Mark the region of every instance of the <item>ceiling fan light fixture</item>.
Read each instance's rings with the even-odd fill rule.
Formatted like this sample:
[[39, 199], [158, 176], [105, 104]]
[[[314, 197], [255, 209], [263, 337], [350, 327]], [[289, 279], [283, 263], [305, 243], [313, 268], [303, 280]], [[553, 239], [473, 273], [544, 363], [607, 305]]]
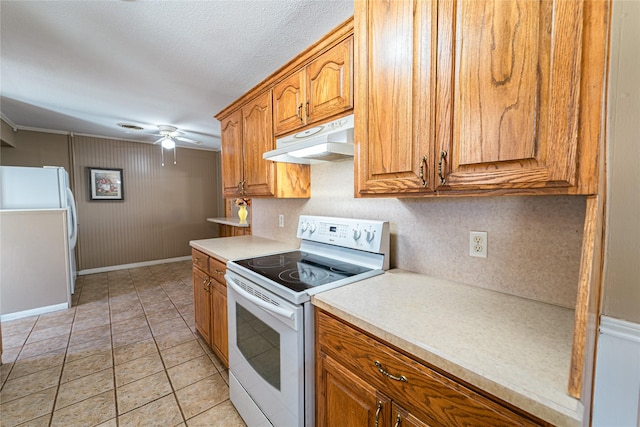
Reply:
[[167, 136], [162, 141], [162, 147], [166, 149], [174, 149], [175, 147], [175, 143], [171, 137]]

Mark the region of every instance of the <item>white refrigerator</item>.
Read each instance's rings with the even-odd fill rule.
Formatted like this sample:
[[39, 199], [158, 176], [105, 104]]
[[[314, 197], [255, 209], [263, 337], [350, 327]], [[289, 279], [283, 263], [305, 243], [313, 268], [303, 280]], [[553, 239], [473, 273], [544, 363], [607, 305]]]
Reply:
[[0, 210], [26, 210], [67, 209], [67, 233], [69, 253], [70, 289], [74, 293], [75, 280], [77, 276], [75, 257], [75, 247], [77, 242], [78, 230], [76, 203], [70, 187], [69, 173], [63, 167], [28, 167], [0, 166]]

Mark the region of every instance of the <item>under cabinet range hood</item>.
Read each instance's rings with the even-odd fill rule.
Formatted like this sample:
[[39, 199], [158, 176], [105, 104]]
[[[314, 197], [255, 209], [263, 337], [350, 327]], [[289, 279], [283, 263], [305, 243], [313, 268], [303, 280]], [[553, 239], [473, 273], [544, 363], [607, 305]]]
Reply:
[[263, 154], [263, 159], [279, 162], [305, 164], [311, 164], [323, 161], [335, 161], [353, 157], [353, 138], [354, 118], [352, 114], [342, 118], [310, 128], [300, 132], [276, 140], [276, 149]]

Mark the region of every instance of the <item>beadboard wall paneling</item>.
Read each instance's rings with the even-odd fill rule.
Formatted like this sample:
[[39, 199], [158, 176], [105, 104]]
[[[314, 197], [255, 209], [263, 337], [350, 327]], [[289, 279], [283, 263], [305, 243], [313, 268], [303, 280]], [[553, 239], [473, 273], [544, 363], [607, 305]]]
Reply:
[[[159, 145], [155, 145], [90, 137], [78, 136], [72, 140], [75, 177], [74, 186], [77, 200], [79, 224], [78, 257], [79, 270], [88, 269], [185, 256], [190, 254], [189, 240], [217, 237], [217, 226], [206, 221], [207, 217], [223, 216], [224, 208], [220, 190], [220, 160], [218, 152], [177, 148], [177, 165], [173, 164], [172, 152], [165, 152], [165, 167], [161, 166], [161, 154]], [[90, 201], [87, 167], [112, 168], [123, 169], [124, 201]]]

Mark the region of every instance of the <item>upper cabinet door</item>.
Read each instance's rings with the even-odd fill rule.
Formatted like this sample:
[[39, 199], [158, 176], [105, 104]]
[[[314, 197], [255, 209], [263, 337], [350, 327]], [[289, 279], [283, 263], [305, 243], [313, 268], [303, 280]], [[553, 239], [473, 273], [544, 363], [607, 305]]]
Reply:
[[223, 197], [237, 197], [242, 196], [242, 182], [244, 178], [243, 165], [243, 159], [244, 155], [243, 150], [242, 130], [241, 123], [242, 113], [240, 109], [221, 121], [221, 158], [222, 170], [223, 192]]
[[438, 4], [438, 50], [437, 151], [440, 173], [438, 177], [439, 190], [507, 189], [511, 188], [568, 187], [576, 184], [576, 159], [578, 147], [578, 124], [583, 12], [582, 1], [478, 0], [440, 0]]
[[357, 76], [355, 119], [355, 141], [357, 145], [355, 160], [356, 176], [356, 195], [363, 196], [434, 193], [434, 137], [436, 57], [436, 2], [430, 2], [358, 0], [355, 4], [354, 22], [355, 42], [355, 72]]
[[305, 106], [306, 122], [312, 123], [353, 108], [353, 69], [352, 65], [353, 49], [353, 39], [349, 37], [320, 56], [306, 67], [306, 90], [307, 102]]
[[273, 101], [274, 133], [278, 135], [288, 132], [306, 124], [305, 95], [305, 76], [304, 69], [290, 76], [279, 83], [273, 88]]
[[272, 92], [269, 90], [250, 101], [242, 108], [242, 131], [244, 147], [244, 188], [247, 196], [275, 196], [275, 163], [262, 158], [263, 153], [275, 149], [272, 120]]

